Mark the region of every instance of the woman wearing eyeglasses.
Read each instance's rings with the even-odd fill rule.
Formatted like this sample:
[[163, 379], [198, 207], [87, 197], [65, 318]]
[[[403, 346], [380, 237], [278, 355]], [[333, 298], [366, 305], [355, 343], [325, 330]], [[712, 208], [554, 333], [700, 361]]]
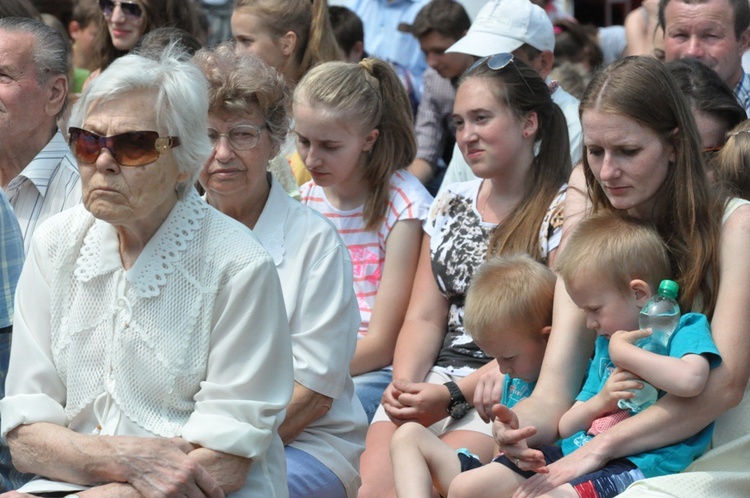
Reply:
[[97, 40], [99, 56], [98, 71], [92, 72], [94, 78], [100, 71], [105, 69], [117, 58], [129, 52], [134, 47], [141, 36], [154, 29], [167, 26], [182, 29], [204, 42], [206, 38], [206, 33], [200, 22], [200, 13], [194, 0], [98, 0], [104, 20]]
[[476, 268], [491, 255], [524, 252], [548, 264], [552, 264], [561, 234], [561, 205], [571, 167], [566, 122], [561, 110], [551, 99], [549, 88], [536, 72], [506, 52], [481, 59], [466, 71], [458, 87], [453, 116], [457, 129], [457, 143], [473, 172], [480, 179], [451, 186], [434, 201], [428, 218], [409, 308], [398, 338], [393, 365], [393, 382], [384, 392], [383, 401], [368, 431], [366, 449], [361, 460], [363, 483], [359, 496], [363, 498], [390, 496], [393, 491], [393, 473], [389, 456], [389, 443], [398, 426], [410, 421], [431, 427], [446, 444], [455, 448], [467, 448], [486, 464], [493, 455], [492, 427], [471, 407], [478, 378], [486, 371], [497, 371], [497, 365], [474, 344], [463, 328], [463, 308], [466, 289]]
[[354, 355], [360, 316], [353, 285], [352, 264], [347, 249], [333, 225], [318, 213], [288, 196], [277, 180], [267, 172], [268, 162], [276, 155], [286, 136], [290, 119], [287, 113], [289, 92], [282, 76], [252, 54], [235, 54], [232, 45], [223, 45], [213, 50], [202, 50], [194, 57], [209, 81], [208, 135], [215, 151], [199, 175], [209, 204], [249, 227], [272, 256], [281, 281], [291, 333], [294, 359], [295, 389], [279, 432], [286, 446], [287, 478], [290, 497], [321, 498], [355, 498], [360, 482], [358, 461], [363, 450], [367, 421], [363, 408], [356, 398], [348, 367]]
[[287, 497], [283, 445], [277, 431], [293, 389], [292, 354], [282, 292], [273, 261], [246, 227], [215, 211], [200, 198], [192, 185], [212, 148], [204, 130], [208, 106], [205, 78], [193, 63], [185, 62], [183, 54], [168, 52], [158, 61], [132, 54], [118, 59], [85, 90], [71, 114], [70, 145], [78, 160], [83, 186], [83, 205], [60, 214], [37, 230], [17, 289], [14, 332], [6, 396], [0, 403], [3, 436], [7, 438], [17, 468], [44, 476], [21, 489], [35, 497], [63, 491], [81, 497], [198, 496]]

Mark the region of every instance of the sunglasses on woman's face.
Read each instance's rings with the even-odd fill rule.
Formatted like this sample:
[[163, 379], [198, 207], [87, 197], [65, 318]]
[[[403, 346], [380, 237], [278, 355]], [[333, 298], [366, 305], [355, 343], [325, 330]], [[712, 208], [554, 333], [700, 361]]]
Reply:
[[112, 16], [115, 6], [119, 6], [123, 13], [127, 16], [133, 19], [140, 19], [143, 13], [141, 6], [135, 2], [126, 2], [114, 0], [99, 0], [99, 6], [105, 16], [108, 17]]
[[107, 149], [120, 166], [142, 166], [156, 161], [162, 153], [181, 144], [178, 137], [160, 137], [157, 131], [137, 131], [120, 134], [109, 137], [103, 137], [89, 131], [73, 127], [69, 127], [69, 143], [78, 161], [84, 164], [92, 164], [96, 162], [103, 149]]

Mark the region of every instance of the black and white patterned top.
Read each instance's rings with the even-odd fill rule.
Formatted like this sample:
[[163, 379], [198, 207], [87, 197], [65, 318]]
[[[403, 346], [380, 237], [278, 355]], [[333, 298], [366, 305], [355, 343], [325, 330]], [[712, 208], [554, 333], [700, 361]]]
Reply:
[[[440, 291], [450, 303], [450, 309], [445, 338], [434, 367], [453, 375], [466, 376], [491, 360], [471, 339], [464, 331], [463, 317], [465, 294], [472, 276], [477, 269], [486, 259], [489, 240], [496, 224], [483, 222], [476, 203], [482, 179], [450, 185], [433, 203], [425, 227], [426, 232], [431, 238], [430, 246], [433, 272]], [[540, 228], [540, 245], [543, 259], [559, 245], [562, 231], [562, 205], [567, 187], [565, 184], [552, 202]]]

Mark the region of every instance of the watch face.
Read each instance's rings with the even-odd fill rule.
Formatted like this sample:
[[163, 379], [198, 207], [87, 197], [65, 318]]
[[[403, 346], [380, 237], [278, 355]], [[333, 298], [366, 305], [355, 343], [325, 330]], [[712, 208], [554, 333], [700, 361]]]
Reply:
[[468, 403], [460, 402], [451, 407], [450, 414], [451, 418], [458, 419], [463, 418], [467, 413], [470, 407], [469, 407]]

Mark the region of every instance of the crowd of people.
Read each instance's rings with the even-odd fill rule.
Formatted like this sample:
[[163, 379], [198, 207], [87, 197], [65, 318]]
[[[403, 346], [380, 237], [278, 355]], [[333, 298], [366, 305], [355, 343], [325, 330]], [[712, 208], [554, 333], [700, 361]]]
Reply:
[[[750, 45], [750, 4], [745, 0], [646, 0], [617, 26], [582, 25], [558, 1], [486, 0], [480, 5], [453, 0], [72, 0], [64, 16], [42, 1], [12, 0], [0, 2], [0, 498], [205, 497], [379, 498], [746, 497], [750, 486], [750, 346], [750, 262], [741, 252], [750, 245], [750, 81], [742, 57]], [[639, 313], [665, 280], [676, 281], [681, 318], [663, 354], [638, 347], [655, 331], [641, 328]], [[660, 392], [654, 404], [640, 408], [626, 403], [648, 384]]]

